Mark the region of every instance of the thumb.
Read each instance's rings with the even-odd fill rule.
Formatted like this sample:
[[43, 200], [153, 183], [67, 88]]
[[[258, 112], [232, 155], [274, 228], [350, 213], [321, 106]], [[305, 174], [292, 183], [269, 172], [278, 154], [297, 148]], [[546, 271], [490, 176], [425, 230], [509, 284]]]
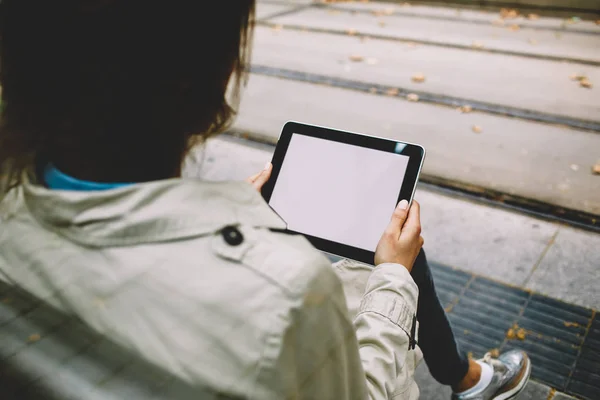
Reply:
[[399, 238], [402, 228], [407, 218], [408, 214], [408, 200], [403, 200], [399, 202], [392, 215], [391, 220], [386, 229], [385, 234], [392, 235], [395, 239]]
[[264, 184], [268, 181], [271, 175], [272, 166], [273, 165], [269, 162], [254, 181], [253, 183], [254, 187], [258, 190], [260, 190]]

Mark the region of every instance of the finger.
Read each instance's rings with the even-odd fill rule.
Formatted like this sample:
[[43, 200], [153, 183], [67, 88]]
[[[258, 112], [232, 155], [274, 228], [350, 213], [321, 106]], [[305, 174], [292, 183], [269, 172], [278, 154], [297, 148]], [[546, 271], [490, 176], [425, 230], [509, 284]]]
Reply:
[[258, 190], [260, 190], [264, 184], [268, 181], [271, 175], [272, 168], [272, 164], [268, 162], [264, 169], [254, 181], [253, 183], [254, 187]]
[[392, 236], [397, 239], [400, 235], [402, 228], [403, 224], [404, 224], [408, 214], [408, 203], [406, 200], [402, 200], [397, 206], [392, 215], [390, 222], [387, 227], [385, 233]]
[[420, 211], [420, 205], [417, 201], [413, 201], [406, 220], [402, 229], [402, 234], [406, 233], [412, 235], [419, 236], [421, 232]]
[[246, 179], [246, 182], [250, 183], [254, 183], [259, 176], [264, 172], [262, 171], [259, 172], [251, 176]]

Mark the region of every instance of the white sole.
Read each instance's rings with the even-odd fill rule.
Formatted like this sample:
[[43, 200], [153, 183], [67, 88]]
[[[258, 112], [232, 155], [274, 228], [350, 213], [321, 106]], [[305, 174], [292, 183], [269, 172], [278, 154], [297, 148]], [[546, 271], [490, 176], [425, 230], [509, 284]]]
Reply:
[[517, 386], [509, 391], [502, 394], [493, 398], [492, 400], [507, 400], [512, 399], [520, 393], [526, 385], [528, 383], [531, 371], [531, 362], [528, 357], [527, 361], [527, 365], [525, 374], [526, 378], [521, 381]]

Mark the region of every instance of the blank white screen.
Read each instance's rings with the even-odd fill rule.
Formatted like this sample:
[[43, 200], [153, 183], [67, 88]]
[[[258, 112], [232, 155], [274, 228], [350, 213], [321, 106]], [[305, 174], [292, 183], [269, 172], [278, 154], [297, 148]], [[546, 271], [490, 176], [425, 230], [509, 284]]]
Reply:
[[409, 159], [407, 156], [316, 138], [298, 134], [293, 134], [272, 194], [269, 204], [286, 222], [290, 230], [371, 251], [375, 251], [378, 242], [389, 221], [397, 202]]

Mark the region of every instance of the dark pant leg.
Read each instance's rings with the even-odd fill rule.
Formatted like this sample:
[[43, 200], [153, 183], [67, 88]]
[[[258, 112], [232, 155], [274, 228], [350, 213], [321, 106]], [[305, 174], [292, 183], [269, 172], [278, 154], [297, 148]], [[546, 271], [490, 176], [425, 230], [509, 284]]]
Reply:
[[417, 312], [417, 318], [419, 322], [418, 343], [423, 353], [425, 361], [433, 377], [443, 385], [456, 385], [467, 373], [469, 366], [468, 358], [459, 349], [444, 310], [436, 294], [433, 279], [424, 251], [422, 249], [414, 264], [411, 274], [419, 289]]

